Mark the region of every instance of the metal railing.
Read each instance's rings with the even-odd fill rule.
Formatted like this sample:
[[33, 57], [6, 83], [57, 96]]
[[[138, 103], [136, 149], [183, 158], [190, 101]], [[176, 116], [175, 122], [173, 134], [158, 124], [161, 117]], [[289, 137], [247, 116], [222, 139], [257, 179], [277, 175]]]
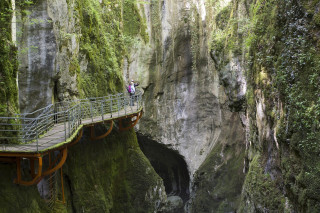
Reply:
[[139, 111], [142, 106], [142, 92], [137, 90], [136, 94], [131, 96], [121, 93], [102, 97], [83, 99], [67, 102], [61, 102], [49, 105], [46, 107], [30, 113], [19, 114], [13, 117], [0, 117], [0, 151], [13, 151], [17, 150], [26, 151], [39, 151], [39, 150], [65, 141], [78, 131], [80, 125], [85, 124], [102, 121], [112, 118], [116, 118]]

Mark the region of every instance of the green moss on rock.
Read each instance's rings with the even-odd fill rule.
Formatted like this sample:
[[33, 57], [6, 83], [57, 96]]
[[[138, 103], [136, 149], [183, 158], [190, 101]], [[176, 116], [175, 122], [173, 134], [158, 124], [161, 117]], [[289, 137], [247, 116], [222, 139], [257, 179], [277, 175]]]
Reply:
[[75, 56], [73, 56], [70, 62], [69, 67], [69, 72], [71, 76], [75, 76], [73, 75], [78, 74], [79, 76], [80, 72], [80, 66], [78, 60]]
[[77, 211], [94, 212], [153, 212], [156, 208], [156, 201], [161, 202], [163, 194], [159, 193], [163, 184], [161, 179], [156, 173], [148, 161], [139, 148], [136, 137], [134, 130], [120, 133], [113, 129], [113, 133], [103, 140], [95, 141], [91, 141], [85, 136], [84, 140], [69, 150], [69, 154], [66, 165], [65, 174], [68, 202], [68, 210], [73, 209]]
[[[17, 75], [18, 66], [17, 55], [17, 49], [12, 41], [11, 32], [11, 28], [12, 8], [10, 0], [4, 0], [0, 2], [0, 116], [6, 117], [10, 117], [19, 112], [18, 103], [18, 98]], [[0, 143], [18, 143], [14, 140], [7, 140], [1, 139]], [[6, 137], [15, 137], [16, 132], [6, 132]], [[11, 120], [1, 120], [1, 123], [14, 123], [17, 121]], [[15, 127], [11, 126], [0, 126], [0, 129], [9, 128], [11, 129]], [[0, 137], [4, 134], [3, 132], [0, 132]]]
[[192, 212], [231, 212], [236, 211], [240, 203], [240, 197], [242, 186], [244, 180], [243, 169], [244, 150], [238, 152], [237, 150], [229, 146], [225, 147], [218, 145], [212, 151], [205, 161], [196, 173], [194, 183], [195, 196], [192, 202]]
[[4, 0], [0, 2], [0, 115], [5, 116], [9, 116], [17, 112], [18, 112], [18, 90], [16, 82], [18, 64], [17, 59], [17, 50], [12, 42], [11, 33], [11, 28], [12, 8], [10, 0]]
[[[36, 185], [32, 186], [20, 186], [13, 183], [13, 181], [16, 176], [16, 168], [15, 164], [5, 164], [1, 163], [0, 166], [0, 208], [0, 213], [18, 212], [25, 213], [30, 213], [39, 212], [43, 213], [50, 212], [44, 200], [40, 196]], [[23, 174], [28, 174], [28, 170], [23, 170]]]
[[[146, 43], [149, 40], [144, 19], [140, 14], [136, 1], [126, 0], [122, 1], [114, 0], [77, 0], [75, 3], [75, 15], [79, 24], [80, 32], [79, 36], [80, 44], [80, 50], [79, 55], [72, 56], [69, 67], [70, 76], [76, 75], [78, 90], [80, 97], [92, 97], [103, 96], [111, 93], [122, 92], [124, 85], [122, 77], [122, 73], [123, 59], [127, 54], [133, 43], [132, 43], [137, 37], [142, 38]], [[87, 67], [79, 67], [80, 61], [88, 61]]]
[[[80, 45], [80, 53], [86, 56], [86, 60], [88, 60], [88, 65], [86, 70], [84, 70], [77, 75], [78, 88], [81, 96], [84, 97], [92, 97], [103, 96], [107, 94], [122, 91], [123, 85], [121, 69], [123, 59], [124, 47], [120, 26], [121, 18], [121, 11], [118, 1], [109, 1], [105, 0], [101, 1], [95, 0], [76, 0], [76, 8], [78, 12], [81, 30]], [[72, 69], [71, 72], [75, 72]]]
[[[299, 212], [318, 212], [320, 203], [318, 178], [319, 170], [320, 154], [319, 111], [320, 107], [319, 96], [320, 92], [319, 79], [320, 62], [319, 16], [320, 0], [314, 0], [282, 1], [278, 0], [258, 0], [254, 1], [232, 1], [222, 9], [217, 1], [210, 1], [217, 11], [215, 17], [216, 28], [213, 32], [211, 47], [218, 72], [227, 63], [230, 58], [242, 54], [242, 58], [246, 61], [245, 65], [247, 85], [246, 99], [247, 103], [247, 111], [249, 118], [247, 158], [250, 162], [244, 188], [241, 211], [246, 212], [263, 211], [289, 211], [293, 209]], [[273, 159], [273, 168], [279, 170], [272, 181], [268, 175], [269, 171], [259, 159], [260, 159]], [[276, 141], [271, 137], [263, 135], [266, 129], [277, 136]], [[263, 109], [258, 114], [256, 103], [263, 101]], [[275, 144], [280, 146], [271, 153], [267, 149]], [[262, 123], [256, 118], [264, 114]], [[284, 206], [284, 197], [287, 197], [286, 208]], [[271, 199], [267, 196], [266, 193], [270, 193]], [[271, 193], [268, 188], [275, 190]]]
[[[247, 93], [247, 103], [251, 119], [250, 124], [250, 138], [255, 138], [259, 134], [255, 126], [256, 116], [255, 102], [261, 101], [251, 95], [260, 90], [264, 98], [266, 120], [270, 126], [277, 126], [277, 140], [281, 151], [273, 151], [279, 153], [282, 163], [277, 165], [282, 171], [282, 175], [277, 176], [281, 181], [275, 182], [275, 188], [282, 189], [281, 193], [272, 194], [271, 203], [263, 203], [265, 187], [273, 187], [269, 180], [262, 176], [259, 169], [257, 173], [257, 157], [251, 162], [252, 170], [258, 174], [254, 176], [249, 172], [246, 179], [245, 186], [248, 200], [252, 199], [252, 204], [255, 208], [264, 207], [270, 210], [275, 209], [278, 203], [283, 210], [283, 196], [287, 196], [295, 209], [300, 212], [314, 212], [318, 211], [320, 200], [315, 190], [319, 189], [317, 176], [319, 172], [318, 166], [320, 149], [319, 142], [319, 116], [317, 112], [320, 105], [319, 98], [315, 95], [320, 93], [319, 81], [314, 79], [319, 79], [319, 39], [316, 35], [320, 30], [316, 20], [320, 1], [303, 0], [299, 1], [257, 1], [250, 6], [250, 17], [252, 23], [245, 43], [249, 51], [247, 55], [248, 64], [247, 77], [248, 88]], [[259, 154], [265, 158], [271, 154], [267, 152], [266, 144], [274, 142], [269, 139], [259, 141], [250, 139]], [[255, 184], [262, 187], [249, 188]], [[282, 187], [282, 180], [284, 184], [284, 191]], [[260, 164], [262, 171], [264, 166]], [[262, 146], [257, 144], [262, 142]]]
[[256, 155], [250, 164], [249, 170], [246, 176], [243, 188], [242, 199], [241, 205], [238, 212], [250, 213], [248, 212], [264, 212], [267, 208], [268, 212], [284, 212], [285, 206], [285, 199], [282, 193], [279, 189], [276, 182], [272, 180], [268, 174], [264, 173], [263, 168], [261, 164], [261, 157], [258, 155]]
[[146, 25], [146, 21], [144, 19], [140, 14], [139, 10], [135, 2], [131, 0], [124, 0], [123, 11], [123, 25], [124, 35], [127, 36], [132, 37], [141, 36], [141, 37], [146, 43], [149, 41], [149, 37], [146, 31], [147, 29]]

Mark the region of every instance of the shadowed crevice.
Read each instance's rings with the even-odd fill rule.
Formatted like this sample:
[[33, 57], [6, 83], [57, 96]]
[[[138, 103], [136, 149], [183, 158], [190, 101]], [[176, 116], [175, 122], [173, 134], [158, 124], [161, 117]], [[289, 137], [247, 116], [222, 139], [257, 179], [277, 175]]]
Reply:
[[170, 196], [180, 196], [185, 203], [189, 198], [189, 185], [190, 179], [188, 170], [187, 165], [185, 161], [181, 155], [176, 151], [170, 149], [164, 145], [157, 142], [141, 134], [137, 133], [138, 139], [139, 144], [142, 151], [146, 156], [149, 160], [155, 170], [158, 174], [163, 180], [167, 195]]

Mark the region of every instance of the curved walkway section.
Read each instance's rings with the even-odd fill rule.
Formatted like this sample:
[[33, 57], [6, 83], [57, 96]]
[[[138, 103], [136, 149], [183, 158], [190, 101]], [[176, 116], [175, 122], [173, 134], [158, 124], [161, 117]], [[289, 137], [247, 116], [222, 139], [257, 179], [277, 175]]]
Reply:
[[[84, 126], [91, 126], [96, 123], [109, 123], [109, 131], [104, 135], [96, 137], [92, 126], [90, 138], [94, 140], [103, 138], [111, 132], [114, 120], [119, 120], [119, 126], [120, 130], [125, 130], [133, 127], [137, 122], [141, 116], [142, 112], [142, 92], [138, 90], [135, 96], [128, 96], [122, 93], [116, 95], [112, 95], [104, 97], [84, 99], [71, 102], [62, 102], [50, 105], [44, 108], [31, 113], [22, 114], [15, 117], [0, 117], [0, 156], [10, 156], [14, 153], [42, 153], [61, 148], [70, 144], [77, 137]], [[122, 118], [136, 117], [135, 121], [129, 121], [129, 126], [125, 127], [123, 125]]]

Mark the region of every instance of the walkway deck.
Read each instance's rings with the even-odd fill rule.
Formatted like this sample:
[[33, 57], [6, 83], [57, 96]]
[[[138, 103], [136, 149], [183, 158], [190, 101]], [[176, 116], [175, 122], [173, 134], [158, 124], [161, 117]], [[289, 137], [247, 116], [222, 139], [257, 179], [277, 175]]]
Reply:
[[[108, 122], [128, 117], [136, 116], [139, 120], [139, 114], [142, 110], [141, 99], [142, 94], [139, 91], [136, 95], [131, 97], [121, 94], [105, 97], [80, 100], [76, 102], [67, 102], [51, 105], [47, 107], [30, 114], [25, 114], [12, 118], [8, 118], [0, 117], [1, 125], [6, 127], [0, 130], [0, 140], [20, 142], [21, 143], [16, 145], [10, 144], [0, 144], [0, 156], [14, 156], [14, 153], [41, 153], [60, 148], [72, 142], [77, 136], [83, 127], [97, 123]], [[27, 118], [31, 115], [38, 115], [34, 118]], [[3, 123], [3, 120], [7, 120], [7, 123]], [[134, 101], [135, 105], [131, 106]]]

